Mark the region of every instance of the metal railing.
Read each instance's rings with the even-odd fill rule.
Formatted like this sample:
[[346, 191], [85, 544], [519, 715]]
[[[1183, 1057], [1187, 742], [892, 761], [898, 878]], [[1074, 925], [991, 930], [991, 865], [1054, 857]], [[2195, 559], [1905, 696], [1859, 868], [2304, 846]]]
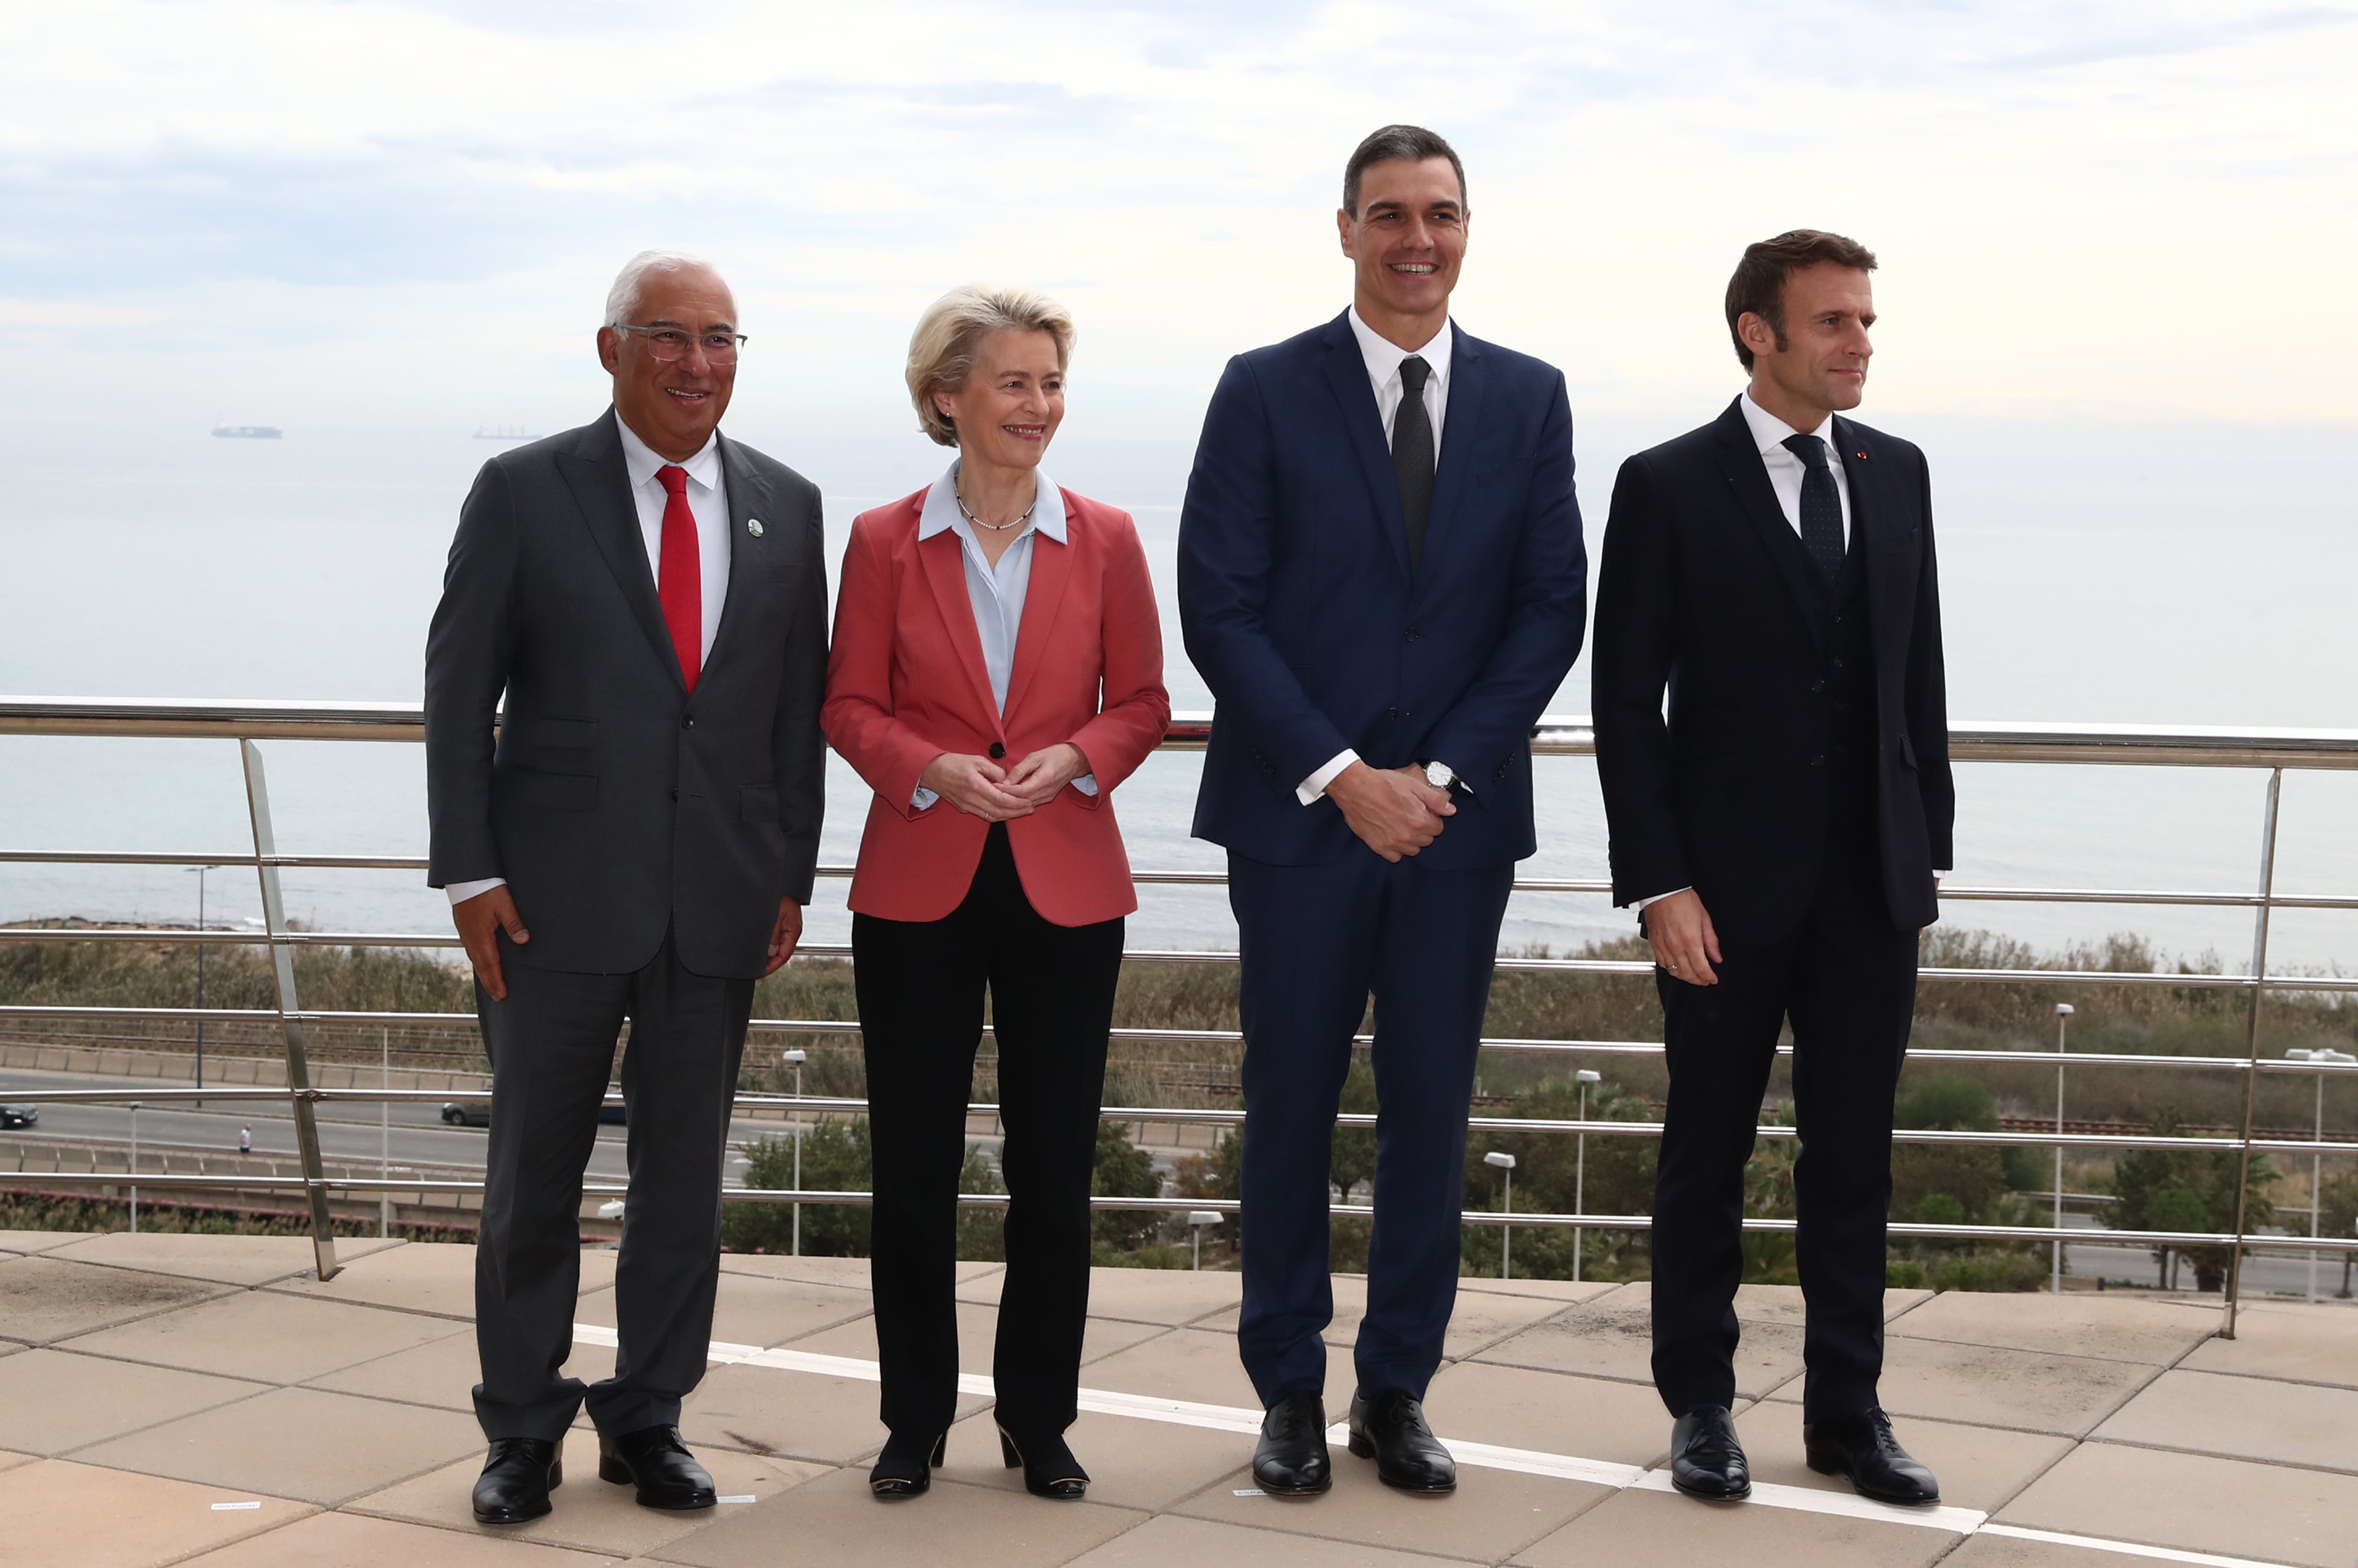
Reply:
[[[2256, 1089], [2262, 1074], [2358, 1072], [2358, 1065], [2260, 1058], [2260, 1024], [2268, 994], [2358, 992], [2358, 978], [2269, 973], [2270, 917], [2276, 910], [2358, 911], [2358, 896], [2290, 896], [2276, 892], [2278, 810], [2286, 770], [2358, 770], [2358, 730], [1974, 723], [1952, 729], [1954, 762], [2235, 768], [2266, 773], [2257, 880], [2254, 892], [1943, 886], [1942, 898], [1971, 902], [2189, 906], [2253, 911], [2253, 960], [2247, 974], [1925, 968], [1924, 981], [2243, 990], [2249, 998], [2244, 1055], [2195, 1057], [2080, 1053], [2020, 1051], [1911, 1050], [1911, 1060], [2243, 1073], [2244, 1086], [2241, 1134], [2228, 1138], [2071, 1130], [2041, 1131], [1898, 1131], [1899, 1142], [2103, 1150], [2159, 1149], [2235, 1153], [2242, 1174], [2235, 1226], [2231, 1232], [2103, 1231], [2108, 1245], [2231, 1249], [2223, 1332], [2233, 1337], [2246, 1250], [2358, 1251], [2358, 1238], [2251, 1236], [2242, 1202], [2255, 1153], [2353, 1155], [2350, 1142], [2255, 1137]], [[271, 950], [278, 1005], [267, 1009], [0, 1005], [0, 1019], [214, 1021], [276, 1024], [285, 1045], [286, 1087], [37, 1091], [10, 1096], [25, 1102], [286, 1100], [294, 1119], [320, 1277], [336, 1271], [329, 1191], [481, 1191], [481, 1183], [325, 1177], [312, 1108], [330, 1101], [482, 1100], [488, 1091], [321, 1089], [309, 1083], [308, 1031], [316, 1025], [471, 1024], [473, 1014], [304, 1010], [297, 994], [292, 956], [302, 947], [456, 948], [451, 933], [298, 932], [286, 919], [278, 879], [281, 870], [426, 870], [422, 857], [284, 853], [276, 847], [260, 741], [423, 741], [423, 709], [405, 704], [0, 697], [0, 735], [216, 739], [239, 743], [254, 839], [251, 854], [0, 849], [0, 863], [238, 867], [255, 871], [265, 910], [261, 930], [0, 928], [0, 942], [253, 944]], [[1469, 1117], [1469, 1130], [1659, 1138], [1659, 1122]], [[2045, 1227], [1893, 1222], [1891, 1234], [1910, 1238], [2047, 1242], [2059, 1249], [2076, 1235], [2061, 1227]], [[1468, 1223], [1634, 1231], [1650, 1227], [1650, 1216], [1467, 1211]], [[1484, 1050], [1660, 1056], [1660, 1042], [1484, 1039]], [[1594, 733], [1585, 719], [1550, 716], [1533, 729], [1532, 752], [1543, 756], [1593, 755]], [[1501, 957], [1501, 970], [1644, 976], [1653, 971], [1645, 961]], [[1214, 1108], [1106, 1107], [1108, 1120], [1237, 1124], [1244, 1113]], [[737, 1107], [824, 1114], [863, 1111], [865, 1100], [819, 1096], [739, 1095]], [[867, 1193], [729, 1188], [731, 1202], [866, 1203]], [[1096, 1207], [1236, 1213], [1235, 1199], [1095, 1198]], [[1233, 965], [1235, 952], [1142, 949], [1125, 952], [1125, 964]], [[1240, 1044], [1238, 1032], [1116, 1029], [1116, 1040]], [[753, 1030], [783, 1034], [857, 1033], [856, 1020], [753, 1020]], [[1163, 748], [1200, 751], [1209, 735], [1209, 713], [1174, 714]], [[1610, 893], [1606, 879], [1517, 878], [1518, 893]], [[1148, 870], [1135, 874], [1141, 886], [1218, 886], [1219, 872]], [[265, 1179], [172, 1177], [174, 1187], [265, 1190], [292, 1184]], [[797, 957], [845, 958], [845, 945], [805, 944]], [[112, 1173], [45, 1176], [62, 1183], [121, 1184]], [[1791, 1232], [1793, 1220], [1747, 1218], [1747, 1230]], [[1794, 1128], [1762, 1124], [1760, 1139], [1792, 1139]], [[1375, 1117], [1345, 1113], [1337, 1126], [1374, 1126]], [[989, 1207], [1004, 1195], [966, 1195], [961, 1203]], [[587, 1183], [586, 1196], [622, 1193], [621, 1186]], [[825, 865], [821, 876], [849, 877], [850, 866]], [[1365, 1216], [1368, 1207], [1343, 1203], [1333, 1213]]]

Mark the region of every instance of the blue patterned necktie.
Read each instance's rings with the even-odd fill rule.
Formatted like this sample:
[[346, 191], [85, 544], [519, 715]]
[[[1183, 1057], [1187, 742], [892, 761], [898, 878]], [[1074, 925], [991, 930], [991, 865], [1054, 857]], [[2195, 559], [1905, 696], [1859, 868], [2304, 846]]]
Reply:
[[1805, 473], [1800, 499], [1801, 539], [1829, 584], [1838, 576], [1846, 553], [1842, 511], [1825, 443], [1815, 435], [1798, 434], [1785, 438], [1781, 444], [1803, 463]]

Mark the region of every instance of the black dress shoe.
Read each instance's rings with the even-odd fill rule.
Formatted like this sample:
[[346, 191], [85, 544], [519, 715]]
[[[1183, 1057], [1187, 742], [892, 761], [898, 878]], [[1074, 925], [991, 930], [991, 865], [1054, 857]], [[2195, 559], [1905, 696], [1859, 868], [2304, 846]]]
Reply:
[[872, 1468], [870, 1479], [873, 1497], [882, 1501], [903, 1500], [924, 1494], [930, 1488], [930, 1468], [941, 1466], [945, 1463], [946, 1437], [946, 1431], [928, 1448], [920, 1439], [905, 1439], [897, 1432], [889, 1437]]
[[1678, 1418], [1674, 1425], [1671, 1474], [1674, 1488], [1690, 1496], [1714, 1500], [1737, 1500], [1748, 1497], [1751, 1490], [1748, 1465], [1727, 1406], [1701, 1406]]
[[557, 1444], [545, 1440], [510, 1437], [492, 1440], [485, 1466], [472, 1491], [473, 1516], [480, 1525], [520, 1524], [551, 1512], [549, 1493], [562, 1483], [561, 1463]]
[[1394, 1389], [1370, 1396], [1356, 1392], [1348, 1415], [1348, 1449], [1356, 1456], [1377, 1460], [1379, 1478], [1386, 1485], [1414, 1493], [1441, 1494], [1454, 1491], [1457, 1483], [1454, 1459], [1433, 1433], [1423, 1415], [1420, 1400]]
[[1305, 1390], [1284, 1395], [1266, 1411], [1252, 1465], [1254, 1481], [1266, 1494], [1286, 1498], [1326, 1493], [1332, 1483], [1332, 1469], [1326, 1441], [1323, 1400], [1317, 1391]]
[[1028, 1434], [1020, 1441], [1002, 1424], [999, 1428], [1004, 1465], [1010, 1468], [1022, 1467], [1026, 1489], [1035, 1496], [1060, 1500], [1076, 1500], [1084, 1498], [1089, 1478], [1060, 1434]]
[[676, 1425], [646, 1427], [616, 1437], [600, 1433], [600, 1477], [608, 1483], [636, 1486], [636, 1501], [642, 1506], [665, 1509], [698, 1509], [715, 1506], [717, 1498], [711, 1476], [683, 1445]]
[[1939, 1502], [1939, 1486], [1931, 1470], [1908, 1454], [1896, 1439], [1888, 1416], [1878, 1407], [1854, 1415], [1804, 1422], [1803, 1436], [1806, 1461], [1814, 1472], [1846, 1476], [1860, 1494], [1877, 1501], [1905, 1505], [1928, 1505]]

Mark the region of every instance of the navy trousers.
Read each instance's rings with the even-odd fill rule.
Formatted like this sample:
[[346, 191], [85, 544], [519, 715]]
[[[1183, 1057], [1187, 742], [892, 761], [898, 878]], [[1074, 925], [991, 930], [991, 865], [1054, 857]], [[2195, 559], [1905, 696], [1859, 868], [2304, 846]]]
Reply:
[[1355, 1034], [1372, 994], [1375, 1005], [1373, 1064], [1380, 1105], [1367, 1308], [1354, 1357], [1362, 1391], [1401, 1390], [1421, 1399], [1439, 1364], [1458, 1278], [1466, 1119], [1499, 928], [1512, 881], [1513, 865], [1436, 871], [1357, 848], [1341, 862], [1280, 868], [1230, 854], [1228, 887], [1240, 936], [1244, 1099], [1241, 1358], [1264, 1404], [1326, 1381], [1324, 1334], [1333, 1316], [1328, 1231], [1332, 1135]]

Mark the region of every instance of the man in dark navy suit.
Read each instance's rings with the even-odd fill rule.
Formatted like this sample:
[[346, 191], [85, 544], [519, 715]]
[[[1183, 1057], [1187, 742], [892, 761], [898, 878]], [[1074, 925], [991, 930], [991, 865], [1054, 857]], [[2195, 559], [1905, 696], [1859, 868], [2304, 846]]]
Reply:
[[1455, 1487], [1454, 1464], [1425, 1424], [1421, 1401], [1439, 1362], [1458, 1274], [1466, 1122], [1479, 1038], [1514, 862], [1534, 851], [1529, 733], [1576, 656], [1584, 625], [1585, 568], [1564, 379], [1554, 368], [1458, 331], [1447, 313], [1469, 226], [1462, 164], [1444, 139], [1417, 126], [1390, 125], [1367, 137], [1347, 162], [1338, 230], [1356, 273], [1354, 306], [1323, 327], [1231, 360], [1208, 408], [1180, 526], [1179, 599], [1187, 651], [1217, 699], [1193, 830], [1226, 849], [1241, 951], [1245, 1099], [1241, 1357], [1268, 1411], [1253, 1471], [1265, 1491], [1315, 1494], [1331, 1485], [1323, 1397], [1332, 1304], [1327, 1230], [1332, 1130], [1357, 1028], [1373, 994], [1379, 1121], [1367, 1311], [1357, 1333], [1349, 1445], [1393, 1486], [1433, 1493]]
[[1843, 236], [1802, 229], [1749, 246], [1728, 288], [1725, 314], [1750, 384], [1714, 423], [1627, 460], [1617, 481], [1599, 576], [1593, 704], [1617, 903], [1640, 906], [1664, 1011], [1670, 1086], [1652, 1227], [1654, 1379], [1675, 1420], [1671, 1477], [1681, 1490], [1708, 1498], [1744, 1497], [1751, 1483], [1732, 1420], [1744, 1172], [1782, 1024], [1794, 1035], [1800, 1275], [1807, 1309], [1803, 1427], [1808, 1463], [1886, 1502], [1932, 1503], [1938, 1484], [1898, 1444], [1878, 1403], [1894, 1096], [1910, 1028], [1920, 929], [1936, 919], [1937, 871], [1950, 866], [1953, 806], [1928, 468], [1918, 448], [1841, 416], [1860, 403], [1871, 350], [1873, 254]]

